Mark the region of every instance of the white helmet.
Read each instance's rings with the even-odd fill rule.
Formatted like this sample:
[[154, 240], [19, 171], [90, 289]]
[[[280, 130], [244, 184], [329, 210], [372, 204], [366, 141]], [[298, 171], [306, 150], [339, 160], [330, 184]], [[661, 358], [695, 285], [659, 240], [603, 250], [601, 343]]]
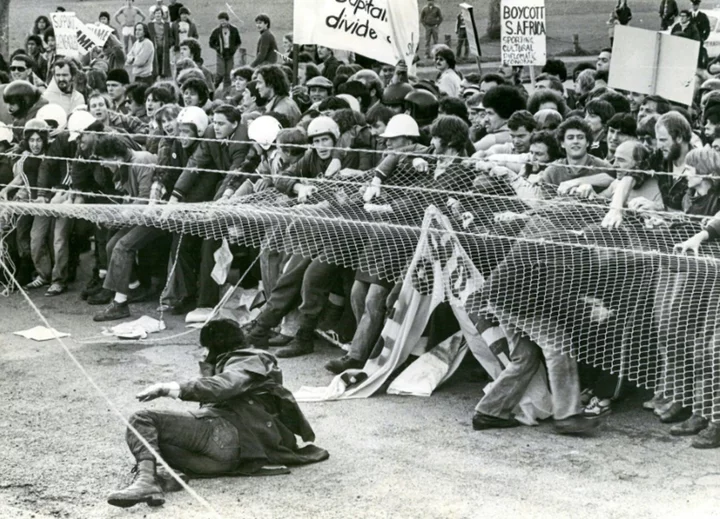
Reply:
[[47, 122], [52, 121], [56, 123], [53, 129], [53, 133], [56, 133], [64, 129], [68, 119], [65, 110], [60, 105], [51, 103], [46, 105], [39, 109], [36, 115], [36, 118], [44, 120]]
[[272, 116], [263, 115], [252, 121], [248, 128], [248, 136], [250, 140], [254, 141], [265, 150], [268, 150], [276, 140], [278, 134], [282, 128], [281, 124]]
[[12, 143], [13, 139], [13, 133], [11, 129], [4, 123], [0, 122], [0, 142], [5, 142]]
[[182, 108], [177, 117], [177, 124], [192, 124], [196, 127], [198, 137], [202, 137], [209, 126], [209, 118], [204, 110], [195, 106]]
[[85, 130], [96, 121], [95, 117], [87, 111], [81, 110], [77, 110], [71, 114], [67, 122], [67, 128], [70, 133], [68, 139], [71, 142], [77, 138], [81, 132]]
[[417, 123], [410, 115], [404, 114], [399, 114], [392, 117], [388, 123], [384, 133], [379, 136], [383, 138], [406, 137], [420, 137], [419, 127]]
[[345, 100], [349, 104], [351, 109], [356, 112], [361, 112], [361, 107], [359, 102], [356, 97], [348, 94], [339, 94], [335, 97]]
[[340, 136], [340, 130], [338, 125], [332, 118], [325, 116], [319, 116], [318, 118], [312, 119], [308, 127], [307, 133], [308, 135], [308, 139], [311, 140], [315, 137], [327, 134], [332, 135], [336, 142]]

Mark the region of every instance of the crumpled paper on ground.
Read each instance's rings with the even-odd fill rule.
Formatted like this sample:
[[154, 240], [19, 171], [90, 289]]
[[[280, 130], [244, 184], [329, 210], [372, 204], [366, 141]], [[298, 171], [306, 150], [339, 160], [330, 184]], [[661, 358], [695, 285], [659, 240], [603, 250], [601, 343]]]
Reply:
[[37, 326], [27, 330], [13, 332], [14, 335], [22, 336], [27, 339], [31, 339], [40, 342], [58, 338], [69, 337], [69, 333], [60, 332], [53, 328], [49, 328], [42, 326]]
[[164, 322], [147, 316], [143, 316], [133, 321], [127, 322], [111, 327], [105, 327], [102, 331], [102, 335], [107, 336], [113, 336], [124, 339], [145, 339], [151, 333], [159, 332], [165, 330], [166, 326]]

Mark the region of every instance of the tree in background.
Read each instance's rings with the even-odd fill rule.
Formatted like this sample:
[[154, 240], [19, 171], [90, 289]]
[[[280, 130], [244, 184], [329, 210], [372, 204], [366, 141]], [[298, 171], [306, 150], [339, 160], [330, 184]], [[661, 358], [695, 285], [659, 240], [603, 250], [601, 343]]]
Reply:
[[0, 53], [7, 58], [9, 55], [9, 20], [10, 0], [0, 1]]

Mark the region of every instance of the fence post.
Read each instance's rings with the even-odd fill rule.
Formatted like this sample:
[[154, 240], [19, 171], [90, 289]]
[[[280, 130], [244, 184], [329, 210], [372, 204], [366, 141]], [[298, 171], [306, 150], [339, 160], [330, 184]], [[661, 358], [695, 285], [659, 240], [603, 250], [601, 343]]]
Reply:
[[577, 34], [573, 34], [573, 53], [576, 55], [580, 55], [582, 52], [579, 41], [579, 35]]

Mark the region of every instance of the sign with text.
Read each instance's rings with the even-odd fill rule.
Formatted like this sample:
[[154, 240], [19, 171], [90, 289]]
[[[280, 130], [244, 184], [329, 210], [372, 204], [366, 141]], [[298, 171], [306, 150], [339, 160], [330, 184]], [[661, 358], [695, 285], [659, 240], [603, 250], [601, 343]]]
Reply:
[[472, 5], [465, 3], [459, 4], [466, 29], [470, 54], [478, 57], [482, 56], [477, 28], [474, 18], [473, 7]]
[[501, 9], [501, 59], [504, 64], [510, 66], [542, 65], [546, 64], [546, 17], [544, 0], [502, 0]]
[[51, 21], [55, 35], [56, 43], [56, 54], [73, 58], [77, 58], [81, 55], [77, 39], [77, 32], [75, 28], [76, 17], [74, 12], [54, 12], [50, 14]]
[[352, 51], [388, 64], [396, 64], [402, 58], [410, 66], [419, 42], [419, 14], [417, 0], [303, 0], [294, 2], [294, 43], [299, 44], [314, 44], [336, 49]]
[[97, 38], [99, 42], [99, 46], [103, 46], [113, 32], [113, 28], [99, 22], [94, 23], [86, 26]]
[[697, 59], [700, 49], [700, 42], [693, 40], [654, 31], [619, 25], [615, 29], [612, 58], [610, 65], [608, 87], [649, 95], [657, 95], [669, 100], [690, 106], [693, 99], [696, 76]]
[[94, 30], [79, 20], [73, 12], [55, 12], [50, 14], [51, 20], [55, 34], [56, 42], [56, 51], [58, 55], [76, 58], [86, 54], [95, 46], [102, 46], [110, 33], [108, 32], [103, 40], [99, 37]]

